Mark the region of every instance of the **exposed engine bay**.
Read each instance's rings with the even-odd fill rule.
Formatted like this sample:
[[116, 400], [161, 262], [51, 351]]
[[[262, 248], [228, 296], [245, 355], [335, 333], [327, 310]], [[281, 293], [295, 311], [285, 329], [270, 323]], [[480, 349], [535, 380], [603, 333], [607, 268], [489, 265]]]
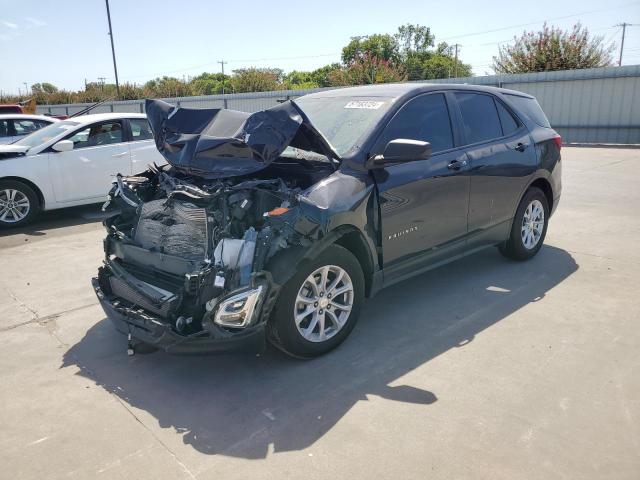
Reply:
[[127, 317], [164, 324], [174, 333], [186, 337], [205, 335], [224, 337], [261, 321], [268, 315], [277, 292], [277, 287], [264, 267], [276, 253], [293, 245], [302, 246], [311, 244], [299, 226], [304, 224], [300, 207], [300, 192], [334, 172], [330, 163], [312, 162], [283, 157], [264, 170], [250, 176], [208, 180], [182, 172], [172, 166], [152, 167], [141, 175], [125, 177], [118, 175], [104, 209], [115, 214], [104, 221], [109, 233], [105, 241], [105, 265], [99, 269], [98, 281], [102, 294], [108, 296], [116, 310]]

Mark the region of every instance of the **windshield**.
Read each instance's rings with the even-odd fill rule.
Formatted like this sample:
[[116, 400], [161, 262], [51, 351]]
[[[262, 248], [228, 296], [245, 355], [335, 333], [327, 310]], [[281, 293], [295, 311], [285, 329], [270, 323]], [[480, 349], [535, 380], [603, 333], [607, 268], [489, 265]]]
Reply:
[[364, 133], [377, 122], [381, 119], [393, 103], [392, 97], [300, 97], [294, 101], [308, 117], [311, 122], [325, 137], [337, 153], [342, 156], [354, 147], [358, 146]]
[[31, 148], [38, 146], [80, 124], [79, 122], [67, 121], [56, 122], [46, 127], [32, 133], [14, 143], [14, 145], [22, 145]]

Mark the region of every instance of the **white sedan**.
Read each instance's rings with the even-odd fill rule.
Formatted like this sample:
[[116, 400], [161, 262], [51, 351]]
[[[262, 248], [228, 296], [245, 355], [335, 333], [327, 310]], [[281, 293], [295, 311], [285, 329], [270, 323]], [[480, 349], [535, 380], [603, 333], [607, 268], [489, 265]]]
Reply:
[[155, 163], [160, 165], [166, 162], [157, 149], [145, 114], [110, 113], [86, 115], [54, 123], [31, 134], [10, 145], [0, 145], [0, 228], [22, 225], [33, 219], [41, 211], [100, 202], [104, 200], [116, 174], [131, 175], [145, 170], [148, 164]]
[[0, 144], [10, 144], [40, 129], [59, 121], [58, 119], [41, 115], [17, 114], [0, 114]]

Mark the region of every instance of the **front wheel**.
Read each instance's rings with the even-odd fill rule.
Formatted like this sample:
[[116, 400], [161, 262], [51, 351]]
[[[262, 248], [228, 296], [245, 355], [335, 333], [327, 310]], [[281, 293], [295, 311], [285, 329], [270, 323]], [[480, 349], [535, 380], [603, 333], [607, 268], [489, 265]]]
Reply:
[[331, 244], [316, 259], [303, 265], [283, 287], [270, 322], [270, 341], [278, 348], [295, 357], [310, 358], [326, 353], [342, 343], [356, 324], [364, 297], [364, 277], [360, 264], [353, 254], [341, 246]]
[[525, 194], [516, 212], [513, 223], [509, 239], [503, 244], [499, 248], [502, 254], [507, 257], [516, 260], [526, 260], [533, 257], [541, 248], [545, 238], [549, 219], [549, 211], [548, 202], [544, 193], [538, 187], [531, 187]]
[[28, 223], [36, 217], [40, 209], [40, 205], [38, 197], [31, 187], [21, 182], [12, 180], [0, 180], [0, 227], [9, 228], [22, 226]]

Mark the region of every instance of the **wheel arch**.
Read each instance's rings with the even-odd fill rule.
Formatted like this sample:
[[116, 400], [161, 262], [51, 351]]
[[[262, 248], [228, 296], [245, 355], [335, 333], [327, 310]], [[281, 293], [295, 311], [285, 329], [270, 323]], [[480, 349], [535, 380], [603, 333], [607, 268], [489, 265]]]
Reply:
[[42, 210], [45, 206], [45, 201], [44, 196], [40, 188], [33, 182], [25, 178], [16, 176], [3, 176], [5, 177], [0, 177], [0, 181], [6, 181], [6, 180], [19, 182], [24, 184], [30, 187], [36, 194], [38, 198], [40, 205], [39, 205]]
[[312, 245], [308, 247], [294, 246], [281, 250], [267, 263], [266, 270], [270, 271], [276, 283], [282, 285], [290, 279], [295, 271], [291, 266], [298, 266], [315, 258], [330, 245], [338, 245], [346, 249], [355, 256], [363, 271], [365, 282], [365, 294], [368, 298], [372, 293], [375, 269], [374, 256], [369, 245], [362, 231], [353, 225], [343, 224], [330, 231]]
[[525, 191], [522, 196], [532, 187], [536, 187], [540, 189], [544, 194], [547, 200], [548, 204], [549, 212], [553, 211], [554, 196], [552, 187], [550, 183], [547, 179], [543, 177], [539, 177], [530, 184]]
[[351, 252], [356, 258], [360, 264], [363, 272], [365, 283], [365, 296], [370, 297], [373, 286], [374, 262], [372, 256], [371, 251], [365, 238], [361, 231], [354, 226], [344, 226], [340, 229], [338, 238], [333, 243], [343, 247]]

